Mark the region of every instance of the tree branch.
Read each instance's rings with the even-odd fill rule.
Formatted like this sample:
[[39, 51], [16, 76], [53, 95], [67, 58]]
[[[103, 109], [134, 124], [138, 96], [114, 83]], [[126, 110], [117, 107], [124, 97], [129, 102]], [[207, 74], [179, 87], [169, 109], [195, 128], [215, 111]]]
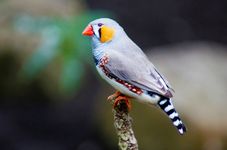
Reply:
[[[121, 100], [113, 110], [114, 118], [114, 125], [119, 139], [119, 143], [118, 143], [120, 150], [138, 150], [138, 146], [137, 141], [134, 134], [132, 127], [132, 119], [129, 115], [129, 109], [125, 101]], [[115, 98], [111, 100], [113, 104], [116, 98]]]

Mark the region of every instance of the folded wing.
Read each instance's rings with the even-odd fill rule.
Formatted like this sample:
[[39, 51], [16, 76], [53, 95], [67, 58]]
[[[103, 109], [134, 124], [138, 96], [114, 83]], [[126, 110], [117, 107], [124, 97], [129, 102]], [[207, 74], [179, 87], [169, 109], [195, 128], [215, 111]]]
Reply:
[[141, 89], [154, 92], [161, 95], [169, 98], [173, 96], [173, 91], [167, 80], [161, 75], [150, 61], [143, 55], [139, 56], [135, 56], [132, 58], [127, 57], [115, 51], [111, 51], [109, 55], [109, 61], [105, 66], [105, 67], [110, 73], [118, 78], [136, 86]]

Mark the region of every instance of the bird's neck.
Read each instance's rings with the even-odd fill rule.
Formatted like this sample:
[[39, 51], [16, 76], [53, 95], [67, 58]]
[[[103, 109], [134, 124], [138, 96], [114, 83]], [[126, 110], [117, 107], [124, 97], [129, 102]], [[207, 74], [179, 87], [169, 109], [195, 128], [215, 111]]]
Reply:
[[96, 66], [104, 55], [104, 51], [103, 46], [106, 44], [99, 42], [100, 41], [96, 38], [92, 38], [92, 51], [94, 60], [96, 64]]

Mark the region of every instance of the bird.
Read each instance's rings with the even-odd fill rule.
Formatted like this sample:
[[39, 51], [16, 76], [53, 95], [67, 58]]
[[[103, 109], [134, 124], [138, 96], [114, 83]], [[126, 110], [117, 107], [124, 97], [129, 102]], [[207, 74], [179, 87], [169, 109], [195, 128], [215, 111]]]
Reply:
[[124, 30], [115, 20], [108, 18], [100, 18], [92, 21], [85, 28], [82, 33], [82, 35], [91, 37], [91, 43], [92, 53], [97, 70], [101, 77], [105, 80], [116, 89], [115, 93], [108, 98], [116, 97], [114, 104], [115, 107], [121, 100], [125, 101], [129, 108], [131, 107], [129, 99], [134, 99], [138, 101], [149, 105], [158, 107], [165, 112], [172, 122], [172, 123], [177, 129], [181, 136], [186, 132], [186, 127], [182, 121], [173, 105], [172, 100], [173, 95], [174, 91], [173, 89], [167, 80], [156, 68], [147, 57], [140, 47], [135, 44], [128, 36]]

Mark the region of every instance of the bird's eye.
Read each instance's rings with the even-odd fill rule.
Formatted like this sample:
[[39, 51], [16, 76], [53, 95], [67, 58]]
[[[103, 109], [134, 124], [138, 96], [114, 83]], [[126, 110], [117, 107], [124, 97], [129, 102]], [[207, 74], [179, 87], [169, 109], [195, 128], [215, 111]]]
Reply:
[[100, 28], [103, 24], [102, 23], [98, 23], [98, 25]]

